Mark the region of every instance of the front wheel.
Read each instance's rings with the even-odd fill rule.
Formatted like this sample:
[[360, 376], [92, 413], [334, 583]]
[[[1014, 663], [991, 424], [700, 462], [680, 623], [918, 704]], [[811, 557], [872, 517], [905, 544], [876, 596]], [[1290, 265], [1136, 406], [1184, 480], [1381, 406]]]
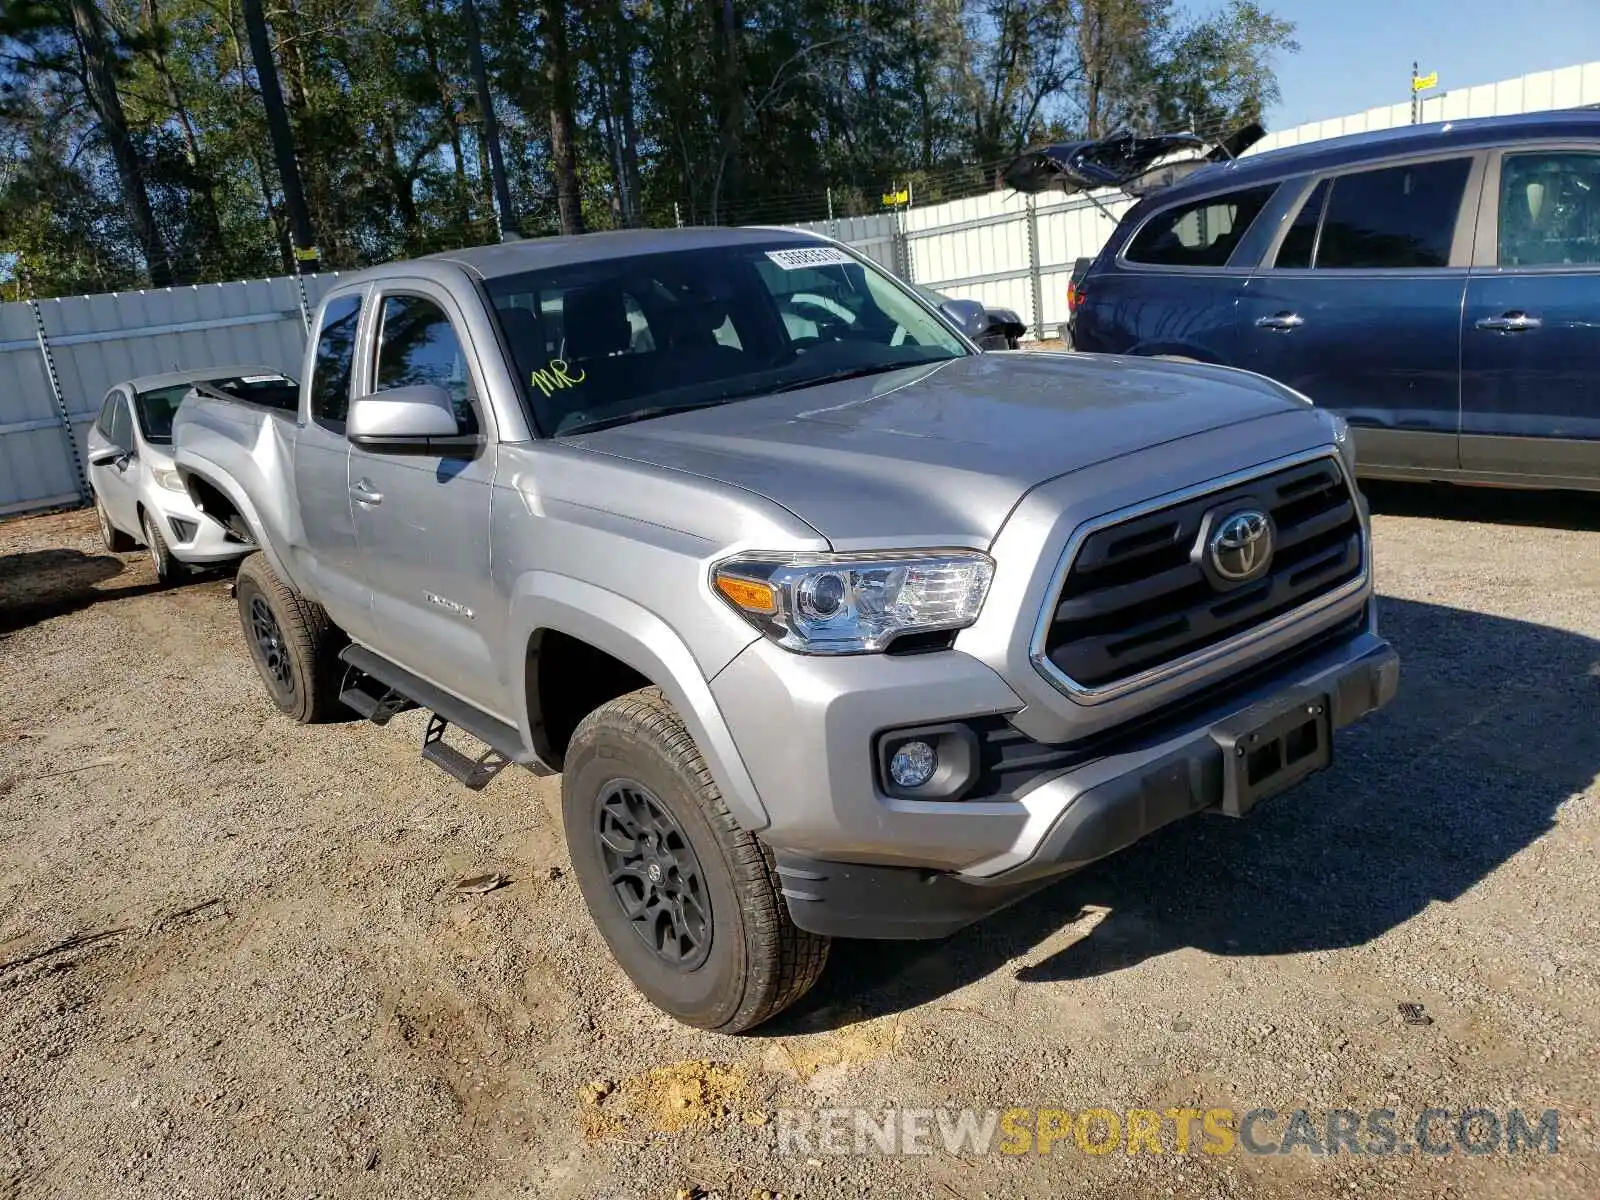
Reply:
[[734, 821], [682, 720], [657, 688], [646, 688], [603, 704], [580, 723], [566, 752], [562, 786], [563, 824], [576, 876], [587, 907], [623, 971], [654, 1005], [692, 1027], [738, 1034], [761, 1024], [794, 1003], [813, 986], [826, 963], [828, 940], [795, 927], [781, 898], [771, 853]]
[[242, 560], [237, 577], [236, 594], [241, 622], [251, 656], [275, 706], [301, 724], [329, 721], [344, 713], [339, 701], [340, 673], [339, 652], [345, 640], [320, 606], [306, 599], [278, 578], [264, 554], [257, 552]]
[[147, 512], [142, 515], [141, 524], [145, 544], [152, 561], [158, 581], [164, 585], [172, 583], [182, 572], [182, 568], [173, 556], [167, 543], [160, 530], [158, 520]]

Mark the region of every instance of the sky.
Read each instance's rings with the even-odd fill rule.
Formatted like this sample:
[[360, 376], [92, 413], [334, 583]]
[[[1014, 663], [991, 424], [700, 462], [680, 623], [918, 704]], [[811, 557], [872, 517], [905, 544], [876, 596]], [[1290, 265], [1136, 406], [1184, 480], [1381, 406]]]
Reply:
[[1530, 72], [1600, 60], [1600, 0], [1539, 0], [1526, 4], [1513, 0], [1262, 0], [1262, 7], [1296, 23], [1300, 51], [1276, 62], [1283, 101], [1267, 114], [1269, 131], [1357, 112], [1385, 103], [1407, 102], [1411, 62], [1419, 61], [1421, 73], [1439, 72], [1439, 87], [1425, 94], [1431, 97], [1455, 88], [1494, 82]]

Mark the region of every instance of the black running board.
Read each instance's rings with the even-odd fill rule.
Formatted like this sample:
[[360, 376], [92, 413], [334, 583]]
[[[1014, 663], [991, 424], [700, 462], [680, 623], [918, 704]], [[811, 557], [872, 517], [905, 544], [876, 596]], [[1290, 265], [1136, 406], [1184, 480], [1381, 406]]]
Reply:
[[[348, 680], [340, 698], [347, 705], [376, 723], [384, 724], [397, 712], [413, 706], [429, 709], [432, 714], [422, 747], [423, 757], [469, 788], [480, 790], [508, 763], [515, 762], [532, 768], [539, 774], [551, 773], [523, 743], [517, 730], [415, 675], [373, 651], [351, 643], [340, 654], [342, 662], [382, 686], [378, 689], [366, 687], [358, 677]], [[475, 759], [442, 741], [442, 733], [452, 723], [491, 749]]]

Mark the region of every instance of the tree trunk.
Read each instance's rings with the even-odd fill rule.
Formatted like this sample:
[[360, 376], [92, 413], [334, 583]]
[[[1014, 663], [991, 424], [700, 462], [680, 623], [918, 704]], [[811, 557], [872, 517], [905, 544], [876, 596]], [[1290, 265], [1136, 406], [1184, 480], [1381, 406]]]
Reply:
[[168, 287], [174, 282], [170, 261], [157, 229], [141, 162], [131, 136], [113, 75], [111, 55], [101, 15], [94, 0], [70, 0], [74, 30], [81, 54], [85, 88], [112, 153], [119, 180], [125, 212], [145, 258], [151, 286]]
[[270, 138], [280, 179], [297, 268], [304, 272], [316, 272], [320, 263], [295, 153], [292, 133], [273, 55], [261, 0], [243, 0], [243, 9], [251, 51], [260, 84]]
[[[145, 0], [146, 17], [150, 38], [150, 57], [152, 65], [160, 78], [169, 103], [182, 131], [185, 147], [185, 158], [192, 173], [199, 198], [199, 224], [208, 248], [219, 254], [223, 251], [223, 240], [215, 192], [215, 181], [203, 160], [198, 138], [191, 117], [167, 62], [162, 40], [157, 0]], [[204, 255], [197, 260], [204, 266]]]
[[622, 173], [626, 196], [625, 217], [629, 227], [641, 227], [643, 223], [641, 178], [638, 151], [638, 134], [635, 117], [633, 63], [635, 42], [623, 4], [619, 2], [617, 9], [617, 43], [619, 52], [616, 107], [620, 121]]
[[521, 234], [512, 204], [501, 151], [498, 126], [482, 53], [481, 31], [475, 0], [463, 0], [463, 12], [466, 22], [469, 60], [476, 86], [483, 124], [483, 139], [487, 149], [502, 238], [516, 238]]
[[721, 56], [720, 85], [722, 105], [719, 164], [712, 197], [712, 222], [720, 224], [723, 193], [740, 194], [742, 180], [741, 138], [743, 122], [743, 83], [737, 19], [734, 0], [722, 0], [718, 7], [718, 34]]
[[468, 206], [471, 190], [468, 179], [459, 122], [459, 112], [451, 85], [442, 66], [432, 8], [424, 5], [421, 29], [423, 45], [429, 70], [440, 98], [441, 116], [452, 154], [456, 187], [455, 203], [456, 217], [464, 232], [471, 219], [471, 214]]
[[585, 232], [576, 160], [573, 78], [566, 36], [566, 0], [541, 0], [547, 76], [551, 97], [549, 118], [551, 139], [551, 157], [555, 176], [561, 231], [568, 236]]

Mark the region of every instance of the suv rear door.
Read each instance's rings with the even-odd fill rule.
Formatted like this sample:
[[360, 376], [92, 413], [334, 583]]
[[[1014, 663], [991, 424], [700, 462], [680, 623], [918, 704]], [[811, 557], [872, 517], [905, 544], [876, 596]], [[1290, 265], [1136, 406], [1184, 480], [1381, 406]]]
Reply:
[[1074, 345], [1091, 352], [1146, 355], [1169, 354], [1232, 365], [1238, 352], [1234, 309], [1256, 259], [1246, 243], [1247, 234], [1280, 187], [1275, 181], [1173, 204], [1144, 218], [1111, 260], [1108, 256], [1084, 281], [1085, 294], [1073, 316]]
[[1279, 380], [1345, 417], [1355, 426], [1359, 462], [1377, 474], [1425, 474], [1429, 468], [1452, 470], [1458, 467], [1460, 312], [1466, 285], [1484, 156], [1459, 154], [1369, 165], [1303, 181], [1304, 196], [1244, 290], [1238, 309], [1241, 353], [1237, 364]]
[[1469, 472], [1537, 477], [1552, 483], [1573, 481], [1589, 487], [1600, 481], [1600, 270], [1600, 144], [1507, 148], [1490, 155], [1479, 222], [1477, 245], [1463, 313], [1461, 466]]

